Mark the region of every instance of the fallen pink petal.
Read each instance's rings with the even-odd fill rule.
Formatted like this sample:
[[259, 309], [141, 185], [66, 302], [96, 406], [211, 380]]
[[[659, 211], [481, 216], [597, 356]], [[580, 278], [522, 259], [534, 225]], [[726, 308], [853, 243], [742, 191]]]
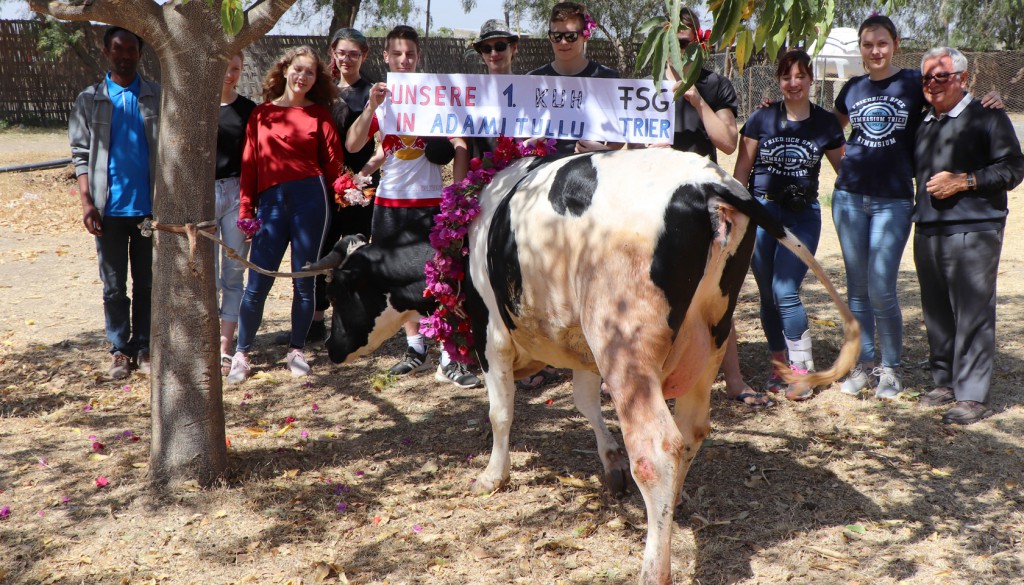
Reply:
[[308, 431], [304, 430], [300, 433], [301, 438], [305, 439], [308, 438]]
[[126, 385], [123, 387], [123, 391], [125, 392], [129, 392], [131, 391], [131, 387], [130, 385]]
[[421, 526], [417, 524], [412, 527], [413, 532], [418, 533], [422, 532], [422, 528]]
[[95, 482], [96, 486], [100, 488], [103, 488], [109, 485], [109, 480], [105, 477], [101, 476], [97, 478], [96, 477]]
[[3, 519], [9, 517], [11, 513], [11, 510], [9, 506], [5, 506], [1, 508], [0, 509], [0, 519]]
[[105, 445], [95, 440], [92, 444], [92, 450], [95, 452], [100, 452], [104, 450], [105, 449]]
[[313, 412], [317, 412], [319, 411], [319, 407], [317, 403], [313, 403], [311, 407]]
[[348, 504], [344, 501], [340, 501], [337, 505], [336, 507], [339, 512], [343, 512], [346, 511]]
[[70, 500], [69, 496], [65, 496], [67, 495], [61, 497], [61, 503], [64, 504], [68, 503]]
[[91, 411], [93, 408], [91, 404], [88, 404], [83, 407], [83, 411]]
[[48, 463], [46, 458], [40, 458], [37, 464], [41, 467], [47, 467]]

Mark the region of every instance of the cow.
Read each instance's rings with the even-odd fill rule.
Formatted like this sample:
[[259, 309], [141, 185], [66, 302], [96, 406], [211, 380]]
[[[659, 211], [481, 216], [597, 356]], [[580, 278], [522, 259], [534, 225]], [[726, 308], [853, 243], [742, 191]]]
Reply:
[[[844, 344], [831, 368], [801, 377], [784, 370], [788, 380], [817, 385], [832, 383], [853, 366], [860, 348], [858, 324], [808, 250], [758, 203], [740, 183], [702, 156], [665, 149], [647, 149], [518, 160], [496, 176], [480, 195], [481, 212], [469, 229], [469, 261], [463, 288], [488, 395], [494, 443], [487, 467], [472, 485], [475, 492], [490, 492], [506, 485], [510, 476], [509, 438], [516, 380], [549, 364], [572, 370], [574, 403], [594, 427], [606, 482], [612, 490], [623, 490], [629, 472], [644, 499], [649, 524], [640, 578], [643, 583], [669, 583], [672, 518], [689, 465], [709, 431], [710, 389], [723, 357], [735, 304], [751, 260], [756, 226], [761, 226], [811, 267], [839, 309], [845, 329]], [[423, 288], [422, 262], [417, 272], [387, 269], [388, 250], [356, 240], [344, 240], [317, 266], [338, 265], [328, 293], [335, 307], [328, 349], [332, 361], [346, 361], [372, 350], [396, 331], [407, 316], [432, 310], [429, 300], [411, 294]], [[603, 423], [600, 399], [602, 377], [618, 414], [625, 453]], [[665, 402], [675, 398], [674, 415]]]

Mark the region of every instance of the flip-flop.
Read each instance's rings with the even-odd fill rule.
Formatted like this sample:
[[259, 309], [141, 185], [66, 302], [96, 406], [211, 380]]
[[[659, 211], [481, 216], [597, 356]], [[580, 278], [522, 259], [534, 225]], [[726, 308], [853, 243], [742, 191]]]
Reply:
[[[753, 409], [760, 409], [774, 406], [775, 402], [762, 393], [751, 391], [745, 391], [734, 397], [730, 397], [731, 399], [747, 406]], [[764, 398], [768, 401], [761, 403], [750, 403], [746, 401], [749, 398], [753, 398], [757, 399]]]
[[536, 390], [560, 379], [560, 375], [556, 372], [552, 372], [544, 368], [527, 378], [527, 381], [516, 381], [516, 387], [520, 390]]

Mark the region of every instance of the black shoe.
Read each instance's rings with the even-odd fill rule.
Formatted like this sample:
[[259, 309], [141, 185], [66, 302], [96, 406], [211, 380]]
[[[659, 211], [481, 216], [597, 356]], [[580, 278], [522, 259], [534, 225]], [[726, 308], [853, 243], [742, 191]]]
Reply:
[[447, 366], [443, 366], [439, 365], [435, 373], [435, 379], [442, 382], [452, 383], [462, 388], [475, 388], [481, 385], [480, 379], [476, 376], [469, 372], [465, 364], [451, 360]]
[[[327, 336], [326, 320], [317, 321], [313, 320], [307, 334], [305, 343], [306, 345], [324, 342]], [[291, 342], [291, 331], [279, 332], [274, 338], [272, 342], [276, 345], [289, 345]]]
[[942, 421], [947, 424], [953, 424], [968, 425], [979, 421], [993, 415], [994, 411], [982, 403], [974, 401], [960, 401], [944, 415]]
[[408, 347], [405, 355], [401, 361], [389, 369], [388, 373], [395, 376], [401, 376], [426, 370], [431, 367], [431, 363], [426, 353], [418, 353], [415, 349]]

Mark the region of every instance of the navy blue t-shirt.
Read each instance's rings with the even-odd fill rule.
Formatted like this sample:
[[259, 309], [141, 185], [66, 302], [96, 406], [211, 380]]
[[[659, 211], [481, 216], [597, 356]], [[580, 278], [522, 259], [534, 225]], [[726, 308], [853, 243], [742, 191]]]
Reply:
[[826, 151], [838, 148], [844, 144], [843, 132], [835, 116], [817, 105], [812, 104], [810, 115], [807, 119], [799, 121], [786, 120], [785, 104], [781, 102], [773, 106], [753, 111], [740, 132], [742, 136], [754, 139], [759, 143], [748, 186], [757, 197], [781, 193], [788, 185], [797, 185], [806, 193], [817, 196], [819, 175], [822, 157]]
[[914, 153], [915, 133], [923, 117], [924, 98], [920, 72], [912, 69], [901, 69], [897, 74], [883, 80], [873, 81], [866, 75], [854, 77], [844, 85], [835, 101], [835, 109], [849, 117], [852, 129], [835, 188], [873, 197], [913, 199]]

